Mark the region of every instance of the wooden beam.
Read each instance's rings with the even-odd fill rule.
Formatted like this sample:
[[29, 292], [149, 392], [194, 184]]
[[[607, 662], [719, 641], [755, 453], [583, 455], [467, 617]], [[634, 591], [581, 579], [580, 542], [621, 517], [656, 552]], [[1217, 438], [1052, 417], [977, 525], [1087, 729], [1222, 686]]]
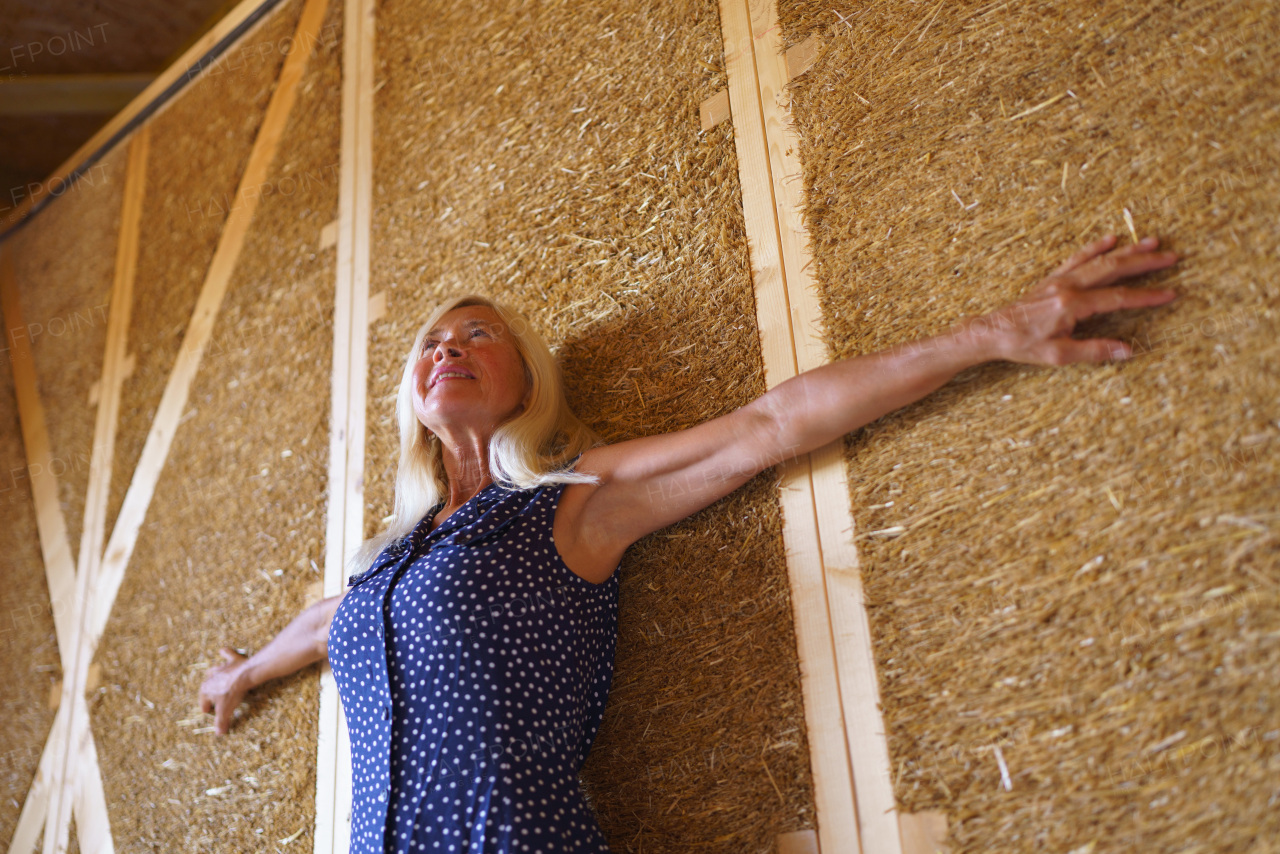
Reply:
[[337, 241], [337, 235], [338, 221], [335, 220], [322, 227], [320, 235], [318, 247], [321, 252], [336, 245]]
[[789, 81], [807, 72], [817, 60], [820, 45], [820, 41], [817, 35], [811, 35], [802, 42], [794, 45], [786, 50], [785, 58], [787, 73], [787, 80]]
[[912, 814], [899, 814], [903, 850], [905, 854], [949, 854], [951, 848], [945, 843], [948, 833], [948, 821], [944, 813], [936, 810]]
[[229, 48], [247, 38], [273, 16], [282, 4], [281, 0], [243, 0], [227, 16], [195, 42], [176, 62], [157, 75], [149, 85], [68, 158], [30, 195], [14, 208], [7, 210], [0, 224], [0, 241], [41, 206], [49, 197], [59, 195], [108, 151], [132, 132], [140, 123], [157, 115], [174, 95], [197, 79]]
[[[57, 495], [57, 478], [51, 474], [52, 456], [29, 336], [13, 268], [12, 247], [0, 244], [0, 309], [3, 313], [19, 417], [36, 514], [37, 532], [42, 553], [64, 680], [73, 667], [72, 646], [76, 612], [81, 604], [73, 598], [76, 592], [75, 572], [65, 521]], [[31, 788], [28, 793], [10, 844], [10, 852], [29, 854], [34, 847], [45, 822], [51, 791], [50, 783], [57, 754], [57, 734], [64, 732], [71, 709], [60, 703]]]
[[[45, 824], [49, 800], [49, 781], [52, 776], [55, 754], [53, 738], [48, 738], [45, 743], [34, 779], [26, 795], [8, 850], [8, 854], [30, 854], [35, 848]], [[58, 732], [66, 727], [65, 719], [69, 712], [60, 702], [50, 732]]]
[[80, 854], [114, 854], [114, 843], [109, 822], [109, 816], [96, 746], [89, 723], [86, 703], [82, 725], [82, 744], [79, 754], [83, 763], [78, 769], [73, 785], [73, 808], [76, 821], [77, 838]]
[[72, 601], [75, 589], [75, 569], [65, 521], [58, 495], [57, 479], [52, 473], [52, 454], [28, 330], [13, 267], [13, 249], [9, 246], [0, 244], [0, 309], [3, 313], [18, 412], [27, 462], [27, 471], [35, 506], [37, 528], [60, 652], [65, 656], [62, 644], [71, 641], [73, 630], [73, 608], [61, 606]]
[[117, 73], [113, 74], [78, 74], [34, 75], [17, 79], [0, 86], [0, 116], [51, 114], [93, 114], [114, 113], [124, 108], [156, 78], [154, 74]]
[[[855, 789], [859, 834], [863, 849], [871, 854], [901, 854], [902, 848], [885, 727], [879, 707], [879, 693], [857, 553], [853, 541], [854, 521], [841, 439], [811, 454], [813, 499], [838, 670], [838, 683]], [[799, 160], [800, 140], [794, 129], [786, 87], [791, 77], [776, 12], [776, 0], [750, 0], [754, 48], [762, 118], [769, 156], [770, 177], [788, 300], [791, 307], [797, 371], [804, 372], [827, 363], [827, 349], [823, 336], [823, 316], [801, 213], [804, 208], [804, 174]], [[792, 70], [802, 71], [806, 62], [803, 56], [792, 64]], [[812, 47], [803, 53], [817, 54]]]
[[[363, 540], [363, 500], [369, 299], [375, 10], [374, 0], [346, 0], [344, 12], [343, 89], [332, 383], [329, 482], [324, 579], [324, 596], [340, 595], [346, 583], [345, 559]], [[322, 662], [321, 674], [314, 853], [319, 854], [346, 852], [350, 844], [351, 770], [349, 735], [334, 678], [327, 662]]]
[[706, 131], [714, 127], [731, 116], [731, 104], [728, 90], [724, 89], [702, 102], [699, 109], [701, 131]]
[[[128, 361], [124, 356], [124, 343], [133, 297], [133, 273], [137, 258], [138, 232], [150, 132], [143, 127], [131, 142], [115, 261], [115, 278], [111, 294], [111, 304], [100, 388], [108, 389], [97, 410], [84, 510], [84, 523], [76, 577], [96, 570], [89, 558], [101, 556], [102, 536], [111, 475], [111, 453], [115, 446], [115, 425], [119, 410], [120, 386], [128, 372]], [[96, 748], [90, 734], [84, 742], [84, 759], [78, 767], [73, 796], [77, 835], [80, 851], [110, 851], [111, 831]], [[9, 850], [26, 854], [33, 849], [49, 814], [49, 782], [60, 740], [52, 737], [45, 742], [36, 776], [22, 808]], [[74, 666], [69, 654], [74, 647], [69, 623], [59, 633], [59, 651], [64, 654], [63, 673], [72, 673]], [[59, 689], [58, 709], [51, 735], [73, 729], [66, 717], [74, 712], [62, 703]], [[75, 608], [62, 608], [69, 616], [78, 613], [82, 603]]]
[[[818, 812], [818, 837], [824, 853], [865, 851], [880, 854], [901, 854], [902, 844], [859, 568], [852, 537], [853, 517], [840, 440], [810, 454], [804, 464], [784, 467], [784, 539], [787, 545]], [[816, 56], [816, 42], [810, 40], [783, 54], [775, 0], [720, 0], [732, 109], [757, 292], [768, 386], [826, 363], [821, 306], [810, 271], [811, 258], [803, 227], [803, 174], [798, 160], [799, 141], [792, 124], [785, 84], [808, 69]]]
[[[861, 850], [855, 813], [855, 797], [837, 674], [837, 666], [819, 538], [809, 456], [781, 464], [782, 484], [780, 496], [784, 518], [783, 532], [789, 573], [816, 808], [818, 842], [824, 854], [858, 854]], [[742, 188], [745, 223], [750, 246], [757, 312], [766, 372], [766, 385], [771, 388], [799, 373], [793, 326], [801, 321], [793, 315], [774, 205], [770, 163], [751, 15], [746, 0], [719, 0], [736, 149]]]
[[387, 307], [387, 290], [382, 290], [370, 297], [368, 301], [368, 315], [367, 319], [369, 324], [375, 323], [386, 315]]
[[114, 275], [98, 404], [84, 509], [84, 523], [76, 572], [97, 574], [101, 564], [121, 394], [124, 381], [131, 369], [130, 359], [127, 355], [127, 335], [130, 326], [150, 137], [149, 127], [143, 126], [131, 141], [122, 205]]
[[[131, 313], [150, 138], [150, 126], [142, 126], [131, 141], [123, 198], [100, 392], [86, 493], [84, 522], [77, 565], [77, 575], [86, 575], [91, 588], [100, 571], [122, 386], [131, 368], [126, 352]], [[74, 786], [75, 796], [73, 803], [79, 845], [82, 852], [107, 851], [112, 839], [101, 774], [86, 711]], [[76, 694], [81, 697], [90, 689], [86, 683]]]
[[819, 854], [817, 835], [815, 831], [811, 829], [790, 832], [777, 835], [775, 842], [776, 846], [776, 854]]

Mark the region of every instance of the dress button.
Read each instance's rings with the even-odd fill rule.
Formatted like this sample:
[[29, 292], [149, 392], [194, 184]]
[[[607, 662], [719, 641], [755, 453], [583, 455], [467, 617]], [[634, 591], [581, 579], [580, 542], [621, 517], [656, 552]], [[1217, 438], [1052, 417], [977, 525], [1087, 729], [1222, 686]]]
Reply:
[[378, 802], [384, 802], [388, 799], [385, 791], [379, 793], [378, 798]]
[[385, 706], [383, 707], [382, 716], [383, 720], [389, 720], [390, 714], [389, 707]]

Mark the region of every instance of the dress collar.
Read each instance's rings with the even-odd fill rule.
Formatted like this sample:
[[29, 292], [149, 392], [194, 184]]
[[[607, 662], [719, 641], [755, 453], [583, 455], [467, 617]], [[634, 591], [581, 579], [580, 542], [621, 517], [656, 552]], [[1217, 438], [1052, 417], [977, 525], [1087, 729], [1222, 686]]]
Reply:
[[444, 508], [446, 502], [440, 501], [430, 509], [418, 523], [410, 534], [401, 541], [401, 545], [406, 545], [415, 550], [427, 539], [442, 536], [479, 518], [511, 491], [495, 481], [486, 486], [456, 510], [436, 528], [431, 527], [435, 516]]
[[424, 515], [409, 534], [391, 543], [368, 569], [351, 577], [347, 584], [354, 585], [376, 574], [386, 566], [434, 547], [438, 542], [446, 541], [459, 545], [473, 543], [497, 534], [516, 519], [530, 499], [527, 495], [493, 481], [467, 501], [436, 528], [431, 528], [433, 519], [445, 505], [440, 501]]

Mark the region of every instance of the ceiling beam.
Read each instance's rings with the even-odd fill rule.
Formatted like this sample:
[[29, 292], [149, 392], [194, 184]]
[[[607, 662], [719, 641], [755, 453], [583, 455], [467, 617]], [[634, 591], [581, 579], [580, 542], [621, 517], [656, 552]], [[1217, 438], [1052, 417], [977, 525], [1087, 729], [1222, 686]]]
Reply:
[[154, 73], [107, 73], [103, 74], [74, 74], [34, 75], [17, 78], [0, 86], [0, 116], [51, 114], [111, 114], [120, 111], [142, 92], [156, 78]]

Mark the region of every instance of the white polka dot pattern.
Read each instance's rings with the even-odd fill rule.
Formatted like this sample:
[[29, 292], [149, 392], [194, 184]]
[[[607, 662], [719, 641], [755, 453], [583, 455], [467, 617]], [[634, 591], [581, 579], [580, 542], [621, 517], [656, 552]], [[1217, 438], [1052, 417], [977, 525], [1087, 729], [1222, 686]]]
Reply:
[[430, 524], [442, 505], [432, 509], [406, 539], [390, 546], [367, 571], [351, 579], [352, 589], [334, 615], [329, 638], [329, 656], [351, 735], [353, 807], [350, 850], [355, 854], [394, 852], [505, 854], [580, 852], [608, 854], [607, 843], [583, 795], [577, 774], [598, 732], [611, 682], [617, 633], [618, 572], [598, 586], [574, 574], [559, 556], [551, 531], [563, 484], [513, 491], [494, 482], [431, 531]]

